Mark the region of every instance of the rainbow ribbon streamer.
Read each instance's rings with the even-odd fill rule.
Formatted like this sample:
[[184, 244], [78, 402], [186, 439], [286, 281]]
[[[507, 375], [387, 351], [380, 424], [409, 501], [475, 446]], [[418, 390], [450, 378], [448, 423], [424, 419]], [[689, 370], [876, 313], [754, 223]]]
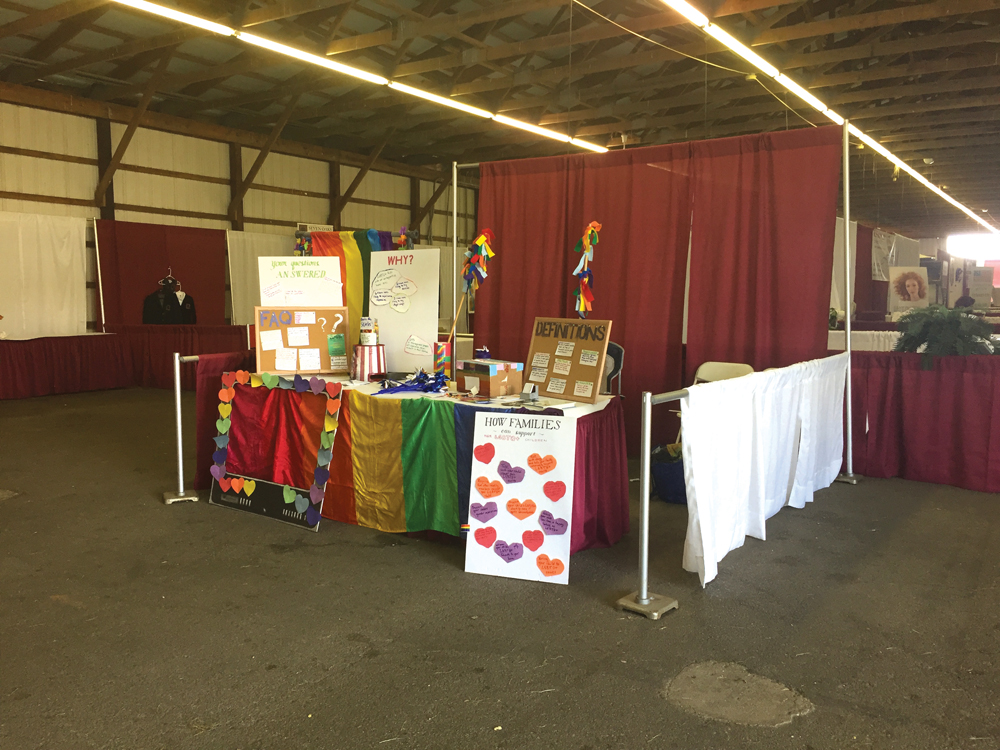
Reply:
[[465, 254], [466, 260], [462, 270], [461, 275], [464, 280], [464, 291], [477, 290], [487, 276], [487, 261], [495, 256], [490, 246], [496, 239], [491, 229], [484, 229], [475, 240], [471, 248]]
[[573, 294], [576, 298], [575, 309], [581, 318], [586, 318], [588, 313], [592, 311], [594, 299], [593, 289], [593, 274], [589, 266], [594, 257], [594, 247], [599, 241], [598, 232], [602, 229], [602, 225], [593, 220], [586, 228], [583, 235], [574, 248], [574, 252], [582, 253], [581, 259], [573, 273], [578, 278], [580, 286]]

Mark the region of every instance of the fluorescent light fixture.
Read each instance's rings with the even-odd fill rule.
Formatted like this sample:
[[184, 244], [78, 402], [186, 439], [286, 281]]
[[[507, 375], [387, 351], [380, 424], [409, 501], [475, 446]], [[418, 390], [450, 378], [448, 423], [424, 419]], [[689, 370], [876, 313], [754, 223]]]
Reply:
[[704, 29], [707, 33], [719, 41], [735, 53], [756, 67], [770, 77], [775, 78], [779, 77], [779, 72], [776, 68], [715, 24], [710, 24]]
[[113, 0], [119, 4], [203, 29], [215, 33], [226, 36], [234, 35], [235, 29], [202, 18], [167, 7], [143, 0]]
[[834, 111], [830, 109], [828, 109], [822, 113], [835, 123], [842, 126], [845, 122], [844, 118]]
[[494, 115], [490, 112], [476, 107], [465, 104], [459, 101], [444, 97], [394, 81], [390, 81], [388, 85], [391, 89], [417, 97], [480, 117], [488, 119], [492, 119]]
[[498, 114], [492, 116], [494, 121], [530, 132], [545, 137], [565, 143], [569, 143], [572, 139], [568, 135]]
[[571, 138], [569, 142], [573, 145], [599, 153], [607, 153], [609, 149], [605, 147], [575, 138]]
[[662, 0], [666, 5], [699, 27], [704, 28], [709, 24], [708, 18], [694, 7], [684, 0]]
[[980, 261], [995, 260], [1000, 259], [1000, 235], [992, 233], [976, 233], [970, 234], [948, 235], [946, 243], [946, 248], [949, 255], [957, 257]]
[[783, 74], [778, 74], [774, 80], [781, 85], [820, 112], [826, 112], [828, 108], [825, 104], [803, 87]]
[[315, 55], [281, 43], [243, 31], [235, 31], [236, 38], [267, 50], [322, 67], [378, 85], [387, 85], [389, 80], [382, 76], [370, 73], [361, 69], [340, 63], [323, 56]]

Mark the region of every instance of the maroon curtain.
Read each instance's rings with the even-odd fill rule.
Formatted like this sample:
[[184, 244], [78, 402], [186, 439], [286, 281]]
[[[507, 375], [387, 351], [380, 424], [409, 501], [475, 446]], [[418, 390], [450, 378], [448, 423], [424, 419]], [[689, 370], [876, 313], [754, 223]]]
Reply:
[[[196, 366], [196, 471], [193, 484], [194, 489], [206, 489], [210, 487], [212, 479], [210, 472], [213, 452], [217, 449], [212, 439], [218, 434], [216, 421], [220, 416], [218, 409], [220, 403], [219, 392], [222, 388], [221, 377], [224, 373], [239, 370], [253, 370], [250, 351], [237, 351], [233, 352], [200, 355]], [[182, 364], [182, 371], [191, 366]]]
[[326, 412], [327, 397], [309, 392], [302, 393], [278, 388], [272, 389], [236, 384], [233, 402], [226, 467], [229, 473], [247, 476], [307, 490], [312, 483]]
[[131, 387], [133, 383], [132, 362], [127, 340], [115, 335], [91, 334], [87, 335], [0, 341], [0, 400]]
[[592, 318], [613, 320], [611, 339], [626, 349], [623, 377], [627, 434], [638, 449], [640, 390], [666, 390], [681, 387], [681, 333], [689, 206], [689, 164], [687, 144], [597, 154], [482, 164], [479, 224], [495, 231], [497, 257], [490, 263], [489, 276], [476, 297], [476, 345], [488, 345], [493, 356], [522, 362], [527, 355], [535, 316], [575, 317], [573, 293], [579, 286], [572, 272], [581, 257], [572, 250], [590, 220], [603, 223], [593, 265], [595, 306]]
[[852, 358], [854, 472], [871, 477], [900, 477], [911, 480], [944, 484], [985, 492], [1000, 492], [1000, 356], [955, 356], [935, 358], [932, 370], [922, 370], [920, 354], [873, 352], [855, 352]]
[[159, 289], [158, 281], [167, 275], [168, 267], [181, 284], [182, 290], [195, 300], [198, 325], [223, 325], [225, 321], [225, 290], [226, 240], [225, 231], [118, 221], [99, 220], [97, 230], [105, 324], [141, 324], [144, 298]]
[[759, 370], [825, 356], [838, 188], [842, 150], [842, 129], [832, 126], [691, 143], [693, 168], [693, 211], [687, 341], [688, 379], [704, 361], [744, 362]]
[[854, 300], [856, 307], [856, 312], [860, 313], [872, 310], [873, 281], [871, 269], [873, 234], [873, 229], [859, 224], [857, 228]]

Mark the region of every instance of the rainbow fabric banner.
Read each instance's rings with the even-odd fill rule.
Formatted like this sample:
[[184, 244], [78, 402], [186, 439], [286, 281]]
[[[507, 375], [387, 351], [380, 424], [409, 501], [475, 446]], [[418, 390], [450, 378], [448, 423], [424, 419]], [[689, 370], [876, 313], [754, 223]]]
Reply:
[[375, 230], [361, 230], [353, 232], [311, 232], [312, 252], [314, 256], [334, 256], [340, 259], [341, 273], [345, 291], [345, 302], [349, 312], [350, 338], [350, 348], [360, 342], [360, 317], [367, 317], [369, 313], [368, 289], [370, 277], [371, 253], [381, 251], [382, 247], [379, 233]]

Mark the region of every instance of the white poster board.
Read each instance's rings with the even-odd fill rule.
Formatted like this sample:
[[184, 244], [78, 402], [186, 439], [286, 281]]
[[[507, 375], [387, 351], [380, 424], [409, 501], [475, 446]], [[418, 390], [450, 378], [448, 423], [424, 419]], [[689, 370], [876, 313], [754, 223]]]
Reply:
[[391, 372], [411, 372], [419, 366], [429, 373], [433, 371], [433, 344], [437, 339], [438, 323], [439, 271], [439, 248], [416, 248], [412, 250], [377, 252], [371, 254], [369, 300], [369, 316], [378, 321], [380, 343], [385, 345], [386, 367]]
[[260, 296], [260, 305], [264, 307], [274, 307], [283, 305], [296, 306], [339, 307], [344, 305], [343, 281], [341, 277], [340, 259], [334, 256], [286, 257], [262, 256], [257, 259]]
[[919, 266], [891, 267], [888, 291], [888, 308], [890, 312], [901, 312], [916, 308], [928, 307], [930, 303], [927, 269]]
[[537, 581], [568, 584], [572, 522], [573, 487], [576, 436], [575, 421], [567, 417], [480, 412], [475, 415], [475, 434], [469, 504], [469, 533], [466, 545], [466, 572]]
[[992, 301], [994, 267], [975, 267], [970, 269], [967, 276], [969, 292], [969, 296], [974, 298], [973, 309], [982, 310], [990, 308]]

